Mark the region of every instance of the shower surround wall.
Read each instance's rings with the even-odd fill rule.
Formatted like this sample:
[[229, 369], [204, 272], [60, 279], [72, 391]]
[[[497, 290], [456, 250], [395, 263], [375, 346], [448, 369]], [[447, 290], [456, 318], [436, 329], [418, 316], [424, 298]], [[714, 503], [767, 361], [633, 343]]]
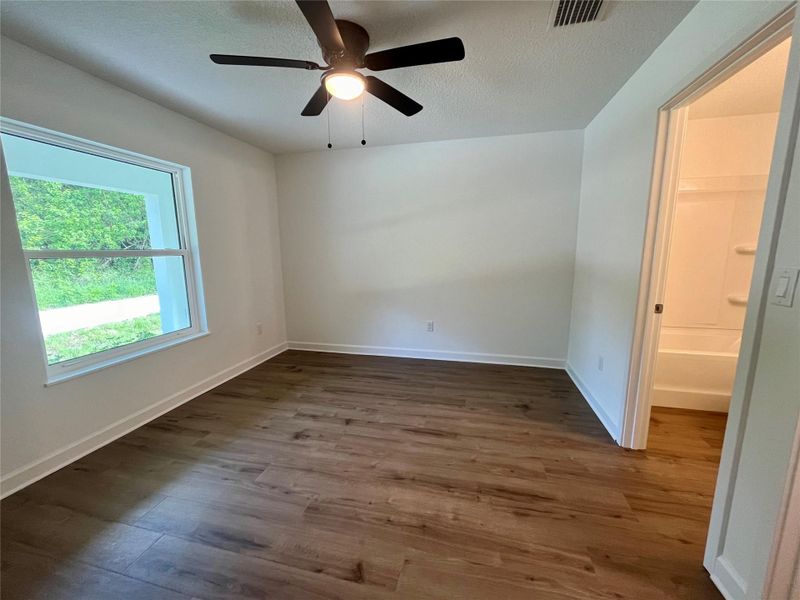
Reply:
[[691, 119], [691, 108], [682, 150], [679, 188], [675, 201], [664, 302], [665, 307], [660, 334], [653, 395], [653, 405], [727, 412], [733, 384], [754, 260], [778, 115], [773, 113], [698, 119]]

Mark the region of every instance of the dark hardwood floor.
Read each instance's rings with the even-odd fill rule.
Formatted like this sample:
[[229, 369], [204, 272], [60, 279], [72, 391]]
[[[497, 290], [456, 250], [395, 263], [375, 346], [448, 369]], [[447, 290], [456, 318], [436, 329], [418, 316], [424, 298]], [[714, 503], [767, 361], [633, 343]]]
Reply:
[[614, 445], [564, 372], [555, 370], [288, 351], [2, 501], [2, 598], [105, 599], [356, 599], [597, 600], [720, 599], [700, 564], [725, 420], [724, 415], [668, 410], [655, 410], [649, 451], [626, 451]]

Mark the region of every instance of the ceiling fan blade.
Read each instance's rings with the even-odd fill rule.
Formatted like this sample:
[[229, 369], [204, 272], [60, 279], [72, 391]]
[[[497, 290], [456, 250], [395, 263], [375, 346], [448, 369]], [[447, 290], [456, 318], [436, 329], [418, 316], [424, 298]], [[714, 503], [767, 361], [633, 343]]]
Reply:
[[423, 107], [418, 103], [393, 87], [379, 79], [373, 76], [366, 76], [366, 89], [368, 92], [407, 116], [411, 116], [421, 111]]
[[329, 100], [329, 95], [323, 84], [320, 86], [303, 109], [301, 113], [302, 116], [318, 116], [325, 108]]
[[280, 67], [313, 70], [318, 70], [324, 68], [319, 65], [311, 61], [263, 57], [244, 56], [220, 54], [211, 54], [210, 58], [214, 63], [224, 65], [260, 66], [271, 67]]
[[465, 51], [463, 43], [459, 37], [448, 38], [401, 47], [377, 52], [366, 55], [365, 60], [366, 68], [375, 71], [455, 61], [461, 61], [465, 56]]
[[341, 52], [345, 52], [345, 45], [327, 0], [296, 0], [298, 6], [304, 15], [320, 44], [325, 49]]

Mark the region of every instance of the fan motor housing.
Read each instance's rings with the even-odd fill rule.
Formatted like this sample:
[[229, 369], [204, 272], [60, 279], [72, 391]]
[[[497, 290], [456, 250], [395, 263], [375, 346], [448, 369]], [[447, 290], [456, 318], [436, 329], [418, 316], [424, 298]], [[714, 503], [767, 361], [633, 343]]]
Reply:
[[350, 21], [337, 19], [336, 23], [346, 48], [344, 53], [322, 47], [323, 56], [327, 64], [334, 68], [362, 68], [364, 65], [364, 57], [369, 47], [369, 36], [366, 30], [359, 25]]

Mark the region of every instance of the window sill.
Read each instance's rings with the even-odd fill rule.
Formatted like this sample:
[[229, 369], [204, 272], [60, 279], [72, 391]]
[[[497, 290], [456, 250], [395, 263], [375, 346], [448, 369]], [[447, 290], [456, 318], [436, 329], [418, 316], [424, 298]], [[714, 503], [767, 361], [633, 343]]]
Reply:
[[192, 341], [209, 335], [209, 331], [199, 331], [166, 341], [163, 343], [144, 348], [119, 356], [117, 356], [60, 374], [52, 374], [48, 375], [43, 387], [49, 387], [111, 367], [130, 361], [134, 360], [140, 357]]

